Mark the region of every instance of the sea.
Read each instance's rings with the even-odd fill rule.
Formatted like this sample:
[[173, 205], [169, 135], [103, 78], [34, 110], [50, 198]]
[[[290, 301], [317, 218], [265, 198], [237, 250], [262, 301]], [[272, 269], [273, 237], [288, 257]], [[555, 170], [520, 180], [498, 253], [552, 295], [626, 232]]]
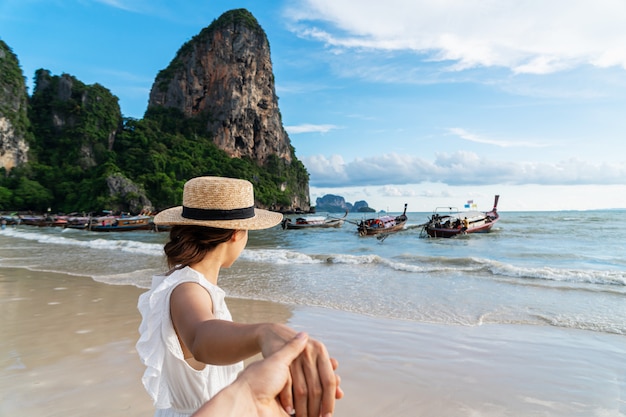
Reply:
[[[464, 235], [449, 239], [426, 237], [421, 228], [431, 213], [408, 213], [406, 229], [382, 239], [358, 236], [355, 222], [376, 215], [350, 214], [341, 228], [284, 230], [279, 226], [266, 230], [250, 232], [248, 246], [232, 267], [221, 271], [219, 283], [229, 297], [271, 301], [293, 306], [312, 306], [387, 319], [466, 326], [490, 324], [549, 326], [626, 336], [626, 209], [621, 210], [501, 212], [499, 221], [490, 233]], [[16, 267], [90, 277], [97, 281], [112, 285], [131, 285], [148, 289], [153, 275], [166, 270], [162, 249], [169, 233], [148, 231], [101, 233], [67, 228], [18, 225], [0, 230], [0, 267]]]

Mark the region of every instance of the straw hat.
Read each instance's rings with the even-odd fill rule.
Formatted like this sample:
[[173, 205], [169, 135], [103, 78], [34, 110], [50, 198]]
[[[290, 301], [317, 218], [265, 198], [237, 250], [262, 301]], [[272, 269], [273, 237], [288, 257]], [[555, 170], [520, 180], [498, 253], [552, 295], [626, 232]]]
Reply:
[[182, 205], [165, 210], [157, 214], [154, 218], [154, 223], [158, 225], [193, 225], [242, 230], [257, 230], [273, 227], [282, 221], [283, 214], [261, 209], [254, 208], [254, 199], [253, 186], [249, 181], [229, 178], [207, 176], [194, 178], [186, 182], [184, 186]]

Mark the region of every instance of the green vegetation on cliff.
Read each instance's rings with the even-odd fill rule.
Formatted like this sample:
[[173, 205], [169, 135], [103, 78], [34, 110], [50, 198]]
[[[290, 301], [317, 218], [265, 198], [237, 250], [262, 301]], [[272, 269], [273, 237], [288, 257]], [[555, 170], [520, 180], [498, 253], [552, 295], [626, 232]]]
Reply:
[[69, 75], [51, 76], [47, 70], [37, 70], [35, 92], [30, 101], [30, 113], [34, 136], [31, 146], [31, 161], [25, 165], [14, 169], [0, 177], [0, 210], [25, 210], [69, 212], [77, 211], [96, 212], [105, 209], [121, 211], [133, 211], [128, 200], [137, 196], [112, 193], [106, 179], [119, 174], [138, 186], [157, 210], [181, 203], [183, 183], [194, 176], [209, 175], [233, 177], [247, 179], [255, 185], [255, 196], [261, 206], [280, 210], [289, 208], [295, 194], [304, 202], [308, 196], [298, 194], [308, 187], [308, 174], [304, 166], [292, 152], [293, 162], [289, 163], [272, 155], [264, 166], [259, 166], [254, 160], [231, 158], [214, 144], [204, 128], [207, 116], [186, 119], [178, 110], [158, 107], [150, 108], [143, 119], [122, 118], [116, 97], [100, 84], [86, 85]]
[[[249, 159], [231, 158], [214, 144], [205, 131], [206, 120], [201, 116], [194, 118], [185, 118], [180, 111], [171, 108], [151, 107], [142, 120], [127, 119], [115, 143], [116, 164], [124, 169], [125, 173], [137, 183], [143, 186], [154, 205], [159, 208], [181, 203], [182, 188], [185, 181], [196, 176], [209, 175], [242, 178], [251, 181], [255, 186], [255, 197], [262, 206], [277, 209], [286, 208], [291, 205], [292, 197], [308, 185], [308, 174], [303, 164], [293, 156], [293, 163], [287, 163], [273, 155], [264, 166], [260, 166], [254, 161]], [[300, 196], [302, 201], [306, 200], [305, 196]]]
[[[184, 184], [189, 178], [205, 175], [225, 176], [246, 179], [254, 184], [257, 203], [260, 207], [286, 211], [308, 207], [308, 173], [291, 146], [291, 163], [277, 155], [265, 155], [261, 158], [232, 158], [214, 144], [212, 134], [206, 127], [213, 116], [209, 110], [187, 118], [181, 110], [151, 104], [143, 119], [123, 118], [117, 97], [101, 84], [86, 85], [69, 74], [55, 76], [45, 69], [36, 70], [34, 92], [30, 98], [27, 93], [24, 78], [16, 55], [0, 40], [0, 116], [5, 117], [20, 128], [29, 145], [28, 162], [0, 169], [0, 210], [26, 210], [64, 212], [96, 212], [106, 209], [115, 211], [138, 212], [144, 208], [161, 209], [180, 204]], [[265, 33], [251, 13], [244, 9], [236, 9], [225, 13], [180, 48], [171, 64], [157, 76], [157, 88], [165, 88], [182, 65], [188, 65], [180, 57], [190, 52], [194, 44], [209, 41], [217, 31], [226, 27], [251, 29], [258, 40], [267, 41]]]
[[0, 40], [0, 117], [5, 117], [11, 124], [15, 130], [17, 135], [24, 137], [28, 140], [30, 125], [27, 115], [27, 94], [26, 83], [16, 55], [12, 50], [4, 41]]

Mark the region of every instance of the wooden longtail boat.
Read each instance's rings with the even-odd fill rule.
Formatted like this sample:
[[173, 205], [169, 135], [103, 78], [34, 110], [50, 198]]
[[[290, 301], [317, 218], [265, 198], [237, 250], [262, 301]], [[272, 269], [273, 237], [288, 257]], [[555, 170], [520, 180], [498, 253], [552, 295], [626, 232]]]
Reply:
[[365, 236], [394, 233], [403, 229], [408, 219], [406, 215], [407, 205], [405, 202], [403, 214], [396, 216], [387, 215], [369, 219], [363, 220], [357, 223], [357, 230], [360, 236]]
[[87, 229], [92, 219], [90, 216], [72, 216], [68, 217], [67, 222], [64, 226], [65, 228], [78, 229]]
[[295, 219], [295, 223], [289, 218], [284, 219], [281, 224], [283, 229], [298, 229], [321, 228], [338, 228], [342, 226], [347, 215], [349, 214], [347, 210], [343, 217], [339, 218], [328, 216], [317, 216], [299, 217]]
[[19, 224], [27, 225], [32, 226], [40, 226], [38, 227], [50, 226], [52, 222], [52, 219], [47, 217], [43, 215], [19, 215]]
[[108, 216], [103, 218], [95, 219], [88, 226], [88, 230], [99, 232], [124, 231], [143, 230], [149, 230], [153, 228], [152, 220], [152, 216], [137, 215], [139, 216], [121, 217], [116, 217]]
[[26, 225], [42, 227], [47, 227], [52, 226], [63, 227], [67, 222], [67, 217], [65, 216], [52, 215], [46, 214], [48, 215], [19, 215], [17, 223]]
[[489, 232], [499, 219], [499, 215], [497, 211], [497, 206], [500, 195], [496, 195], [492, 210], [487, 212], [473, 211], [460, 211], [453, 207], [437, 208], [424, 226], [422, 233], [432, 237], [450, 238], [458, 235]]

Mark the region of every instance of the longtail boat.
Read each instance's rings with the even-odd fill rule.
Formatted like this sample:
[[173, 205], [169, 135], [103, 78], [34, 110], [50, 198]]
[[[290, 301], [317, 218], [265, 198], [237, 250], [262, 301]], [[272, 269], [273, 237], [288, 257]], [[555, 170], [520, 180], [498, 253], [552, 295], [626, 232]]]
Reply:
[[500, 196], [496, 194], [493, 208], [490, 211], [484, 212], [474, 210], [460, 211], [454, 207], [438, 207], [423, 228], [423, 233], [431, 237], [435, 237], [450, 238], [456, 236], [465, 234], [489, 232], [499, 219], [499, 214], [497, 211], [497, 206]]
[[365, 236], [385, 234], [395, 233], [403, 229], [408, 219], [406, 215], [407, 205], [405, 202], [403, 214], [396, 216], [386, 215], [364, 220], [357, 223], [357, 230], [360, 236]]
[[286, 218], [282, 221], [281, 225], [283, 229], [298, 229], [321, 228], [338, 228], [342, 226], [347, 215], [348, 215], [348, 211], [346, 211], [345, 215], [340, 218], [329, 216], [314, 216], [300, 217], [296, 218], [294, 223], [291, 218]]
[[122, 217], [106, 216], [101, 218], [93, 219], [87, 228], [91, 231], [102, 232], [122, 231], [145, 230], [149, 230], [153, 229], [152, 218], [151, 216], [143, 215], [137, 215], [139, 216]]

